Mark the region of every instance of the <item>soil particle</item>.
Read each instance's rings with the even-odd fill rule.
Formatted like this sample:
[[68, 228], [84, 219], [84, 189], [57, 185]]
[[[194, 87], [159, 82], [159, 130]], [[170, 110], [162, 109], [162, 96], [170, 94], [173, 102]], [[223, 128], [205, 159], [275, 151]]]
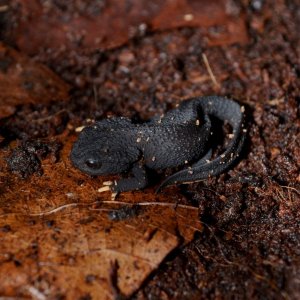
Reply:
[[23, 145], [16, 147], [12, 152], [10, 156], [6, 159], [9, 170], [17, 174], [23, 178], [26, 178], [31, 175], [35, 173], [42, 176], [43, 172], [41, 166], [41, 160], [46, 158], [50, 154], [52, 163], [55, 163], [58, 159], [58, 152], [61, 147], [60, 143], [56, 141], [46, 143], [39, 140], [33, 141], [27, 141], [23, 143]]
[[138, 206], [125, 206], [120, 209], [111, 211], [108, 213], [108, 217], [110, 220], [117, 221], [124, 220], [135, 217], [136, 216], [141, 213], [141, 208]]

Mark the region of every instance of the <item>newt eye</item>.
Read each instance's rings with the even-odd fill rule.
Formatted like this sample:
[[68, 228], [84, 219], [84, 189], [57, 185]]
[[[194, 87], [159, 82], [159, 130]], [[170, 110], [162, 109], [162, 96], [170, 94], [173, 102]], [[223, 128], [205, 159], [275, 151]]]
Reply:
[[102, 164], [101, 162], [95, 159], [91, 158], [90, 158], [86, 160], [85, 163], [89, 168], [94, 169], [100, 169]]

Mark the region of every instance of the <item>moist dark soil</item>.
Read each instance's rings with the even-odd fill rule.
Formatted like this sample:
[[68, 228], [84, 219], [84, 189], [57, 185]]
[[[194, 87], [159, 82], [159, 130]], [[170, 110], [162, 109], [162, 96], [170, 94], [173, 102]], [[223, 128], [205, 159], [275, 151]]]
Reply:
[[[18, 103], [7, 117], [0, 119], [0, 152], [2, 156], [0, 174], [6, 187], [0, 190], [0, 194], [8, 190], [11, 176], [21, 181], [32, 176], [43, 176], [43, 160], [54, 165], [59, 158], [59, 151], [66, 141], [76, 136], [75, 128], [89, 123], [91, 119], [99, 120], [111, 115], [126, 116], [138, 121], [166, 111], [185, 99], [197, 96], [217, 94], [235, 99], [246, 107], [248, 136], [239, 162], [229, 171], [215, 178], [162, 191], [169, 199], [184, 198], [185, 203], [199, 209], [199, 219], [203, 225], [203, 230], [196, 233], [192, 241], [174, 249], [129, 298], [134, 299], [300, 299], [300, 49], [300, 7], [298, 1], [213, 1], [216, 10], [225, 5], [239, 22], [235, 23], [229, 18], [213, 21], [209, 24], [181, 24], [151, 23], [153, 16], [149, 15], [147, 30], [142, 26], [138, 27], [139, 31], [120, 40], [115, 37], [112, 45], [106, 42], [97, 48], [83, 42], [70, 43], [65, 47], [51, 47], [51, 42], [32, 49], [20, 37], [18, 23], [30, 27], [30, 18], [26, 15], [19, 1], [14, 0], [0, 13], [1, 39], [6, 45], [29, 57], [33, 61], [49, 68], [71, 87], [69, 101]], [[80, 1], [63, 2], [54, 1], [41, 1], [45, 20], [57, 13], [66, 21], [73, 15], [101, 14], [101, 10], [105, 8], [106, 1], [89, 2], [85, 5]], [[223, 32], [229, 22], [233, 26], [241, 26], [239, 39], [229, 39]], [[118, 213], [110, 213], [113, 219], [133, 218], [140, 213], [138, 209], [133, 213], [126, 207]], [[149, 188], [146, 198], [155, 193], [154, 186]], [[212, 78], [205, 61], [206, 57], [213, 74]], [[118, 14], [111, 8], [110, 13], [118, 20]], [[137, 1], [129, 1], [132, 6], [139, 5]], [[33, 39], [27, 43], [38, 43]], [[3, 232], [9, 227], [2, 227]]]

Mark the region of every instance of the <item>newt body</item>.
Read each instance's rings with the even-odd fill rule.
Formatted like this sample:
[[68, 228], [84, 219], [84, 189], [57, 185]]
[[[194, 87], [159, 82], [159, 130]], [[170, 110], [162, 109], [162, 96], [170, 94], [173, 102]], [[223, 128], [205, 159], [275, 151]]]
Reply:
[[[74, 166], [86, 173], [92, 175], [102, 175], [132, 173], [132, 177], [120, 179], [109, 188], [115, 192], [120, 192], [145, 188], [148, 184], [147, 169], [161, 169], [182, 167], [183, 169], [166, 178], [159, 187], [160, 189], [168, 185], [192, 182], [205, 179], [211, 176], [215, 176], [225, 171], [237, 158], [241, 150], [245, 137], [246, 131], [243, 127], [243, 108], [233, 100], [217, 96], [210, 96], [206, 97], [195, 98], [182, 102], [178, 107], [167, 112], [164, 116], [154, 117], [150, 121], [140, 124], [134, 124], [130, 119], [122, 117], [105, 119], [83, 129], [73, 146], [70, 157]], [[214, 116], [224, 122], [228, 122], [232, 128], [231, 139], [226, 149], [221, 155], [210, 161], [211, 150], [209, 146], [209, 140], [211, 133], [211, 123], [210, 116]]]

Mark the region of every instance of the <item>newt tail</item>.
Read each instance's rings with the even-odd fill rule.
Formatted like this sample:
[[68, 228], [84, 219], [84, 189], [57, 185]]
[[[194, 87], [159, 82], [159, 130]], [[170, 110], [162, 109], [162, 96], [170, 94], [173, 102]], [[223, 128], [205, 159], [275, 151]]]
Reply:
[[163, 188], [170, 185], [194, 182], [206, 179], [212, 176], [216, 176], [222, 173], [234, 163], [238, 157], [240, 153], [246, 137], [246, 131], [244, 128], [244, 107], [240, 105], [232, 100], [217, 96], [207, 96], [209, 97], [194, 98], [194, 105], [206, 115], [215, 117], [224, 122], [228, 122], [232, 128], [232, 138], [225, 151], [212, 161], [208, 162], [204, 162], [201, 160], [190, 167], [180, 171], [170, 176], [163, 181], [157, 190], [158, 193]]

